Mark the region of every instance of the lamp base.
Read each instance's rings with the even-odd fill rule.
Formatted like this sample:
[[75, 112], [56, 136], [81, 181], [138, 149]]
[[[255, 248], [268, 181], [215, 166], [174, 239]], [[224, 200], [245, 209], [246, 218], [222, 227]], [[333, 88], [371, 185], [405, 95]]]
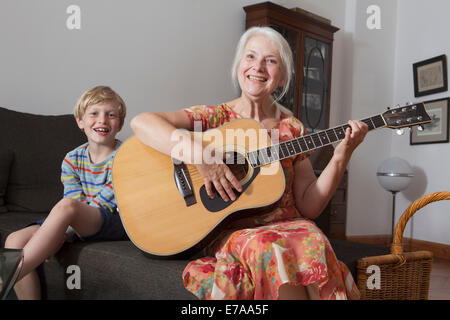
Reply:
[[396, 193], [399, 191], [390, 191], [392, 194], [393, 199], [392, 202], [392, 222], [391, 239], [391, 243], [393, 243], [394, 232], [395, 218], [395, 209], [396, 197]]

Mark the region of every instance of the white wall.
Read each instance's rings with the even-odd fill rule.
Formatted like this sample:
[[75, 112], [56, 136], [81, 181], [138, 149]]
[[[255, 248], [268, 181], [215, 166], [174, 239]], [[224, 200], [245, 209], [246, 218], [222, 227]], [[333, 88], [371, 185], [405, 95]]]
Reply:
[[[284, 6], [291, 7], [298, 6], [315, 13], [332, 19], [333, 24], [341, 29], [335, 34], [333, 65], [330, 125], [344, 123], [348, 118], [359, 119], [386, 111], [386, 107], [418, 100], [414, 98], [412, 71], [412, 63], [442, 54], [449, 54], [450, 44], [446, 39], [450, 24], [447, 16], [450, 11], [450, 2], [443, 0], [424, 1], [418, 0], [363, 0], [319, 1], [281, 1]], [[450, 158], [450, 143], [415, 146], [409, 146], [409, 131], [400, 137], [388, 129], [381, 129], [367, 135], [366, 139], [354, 154], [349, 165], [349, 178], [347, 224], [347, 236], [386, 234], [390, 234], [392, 217], [392, 196], [379, 185], [376, 176], [376, 170], [384, 159], [395, 156], [404, 158], [412, 165], [416, 175], [410, 187], [397, 195], [396, 210], [396, 221], [411, 202], [426, 193], [450, 189], [450, 169], [448, 165]], [[450, 244], [450, 234], [447, 230], [450, 224], [449, 203], [441, 202], [426, 206], [411, 220], [404, 233], [406, 237], [442, 243]], [[371, 5], [378, 5], [381, 10], [381, 30], [368, 30], [366, 22], [369, 15], [366, 10]], [[450, 95], [446, 92], [425, 97], [426, 101]]]
[[[400, 102], [411, 101], [426, 101], [450, 96], [449, 91], [417, 98], [414, 97], [413, 73], [412, 64], [439, 55], [444, 54], [450, 57], [450, 43], [448, 39], [448, 32], [450, 28], [450, 21], [447, 16], [450, 11], [450, 2], [445, 0], [422, 1], [418, 0], [399, 0], [397, 24], [397, 47], [395, 71], [395, 100]], [[396, 136], [392, 138], [391, 155], [404, 158], [412, 165], [416, 175], [413, 179], [411, 186], [397, 197], [397, 218], [410, 202], [424, 194], [439, 191], [450, 190], [450, 144], [446, 143], [419, 145], [409, 145], [409, 133], [402, 136]], [[450, 244], [450, 205], [449, 201], [443, 201], [436, 203], [430, 204], [418, 212], [414, 217], [411, 228], [407, 228], [406, 236], [412, 236], [417, 239]]]
[[[299, 6], [307, 10], [331, 19], [333, 24], [341, 29], [335, 35], [333, 58], [332, 84], [330, 126], [343, 124], [349, 119], [360, 119], [384, 112], [388, 106], [394, 105], [394, 79], [396, 48], [397, 18], [397, 2], [390, 0], [368, 0], [314, 1], [282, 1], [287, 7]], [[384, 159], [390, 157], [392, 138], [390, 130], [384, 129], [368, 134], [365, 141], [355, 152], [349, 165], [349, 177], [347, 223], [347, 236], [361, 235], [386, 234], [391, 233], [391, 196], [379, 186], [376, 176], [376, 169]], [[381, 30], [368, 30], [366, 22], [369, 15], [366, 11], [370, 5], [378, 5], [381, 10]]]
[[[388, 0], [371, 1], [367, 0], [359, 0], [351, 3], [354, 12], [352, 16], [355, 22], [347, 24], [354, 27], [353, 34], [353, 74], [351, 119], [359, 119], [385, 112], [388, 106], [392, 106], [394, 99], [394, 82], [396, 26], [397, 7], [396, 1]], [[391, 143], [391, 132], [387, 129], [381, 129], [374, 132], [369, 132], [365, 140], [354, 153], [349, 165], [349, 177], [347, 221], [347, 235], [389, 234], [391, 230], [391, 209], [389, 195], [379, 186], [376, 176], [376, 170], [380, 163], [390, 155]], [[381, 14], [381, 29], [369, 29], [366, 24], [369, 16], [366, 11], [371, 4], [379, 6]]]
[[[439, 0], [430, 1], [392, 0], [376, 1], [357, 0], [355, 8], [355, 22], [353, 36], [353, 87], [351, 118], [359, 118], [365, 114], [373, 114], [385, 111], [385, 107], [408, 102], [422, 100], [414, 97], [412, 64], [437, 55], [449, 53], [450, 45], [446, 39], [450, 24], [447, 17], [450, 7], [449, 1]], [[409, 131], [401, 137], [386, 128], [374, 133], [369, 133], [365, 141], [356, 151], [349, 165], [349, 182], [347, 235], [390, 234], [391, 230], [392, 195], [380, 187], [375, 176], [376, 169], [384, 159], [395, 156], [406, 159], [413, 167], [415, 174], [410, 187], [397, 195], [396, 210], [396, 221], [412, 201], [427, 193], [450, 189], [450, 170], [448, 166], [450, 155], [450, 143], [413, 146], [409, 145]], [[404, 236], [422, 240], [450, 244], [450, 234], [447, 229], [450, 224], [449, 205], [446, 201], [426, 206], [416, 214], [407, 227]], [[368, 14], [364, 11], [373, 3], [381, 8], [381, 30], [369, 30], [366, 25]], [[423, 101], [449, 96], [448, 92], [424, 97]]]

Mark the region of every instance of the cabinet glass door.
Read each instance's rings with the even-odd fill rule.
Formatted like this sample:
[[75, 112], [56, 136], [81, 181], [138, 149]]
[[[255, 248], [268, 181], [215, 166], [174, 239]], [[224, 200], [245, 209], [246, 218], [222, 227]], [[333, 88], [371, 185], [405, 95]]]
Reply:
[[304, 68], [303, 66], [304, 77], [302, 95], [301, 121], [305, 126], [308, 133], [316, 132], [327, 128], [328, 124], [328, 97], [329, 93], [328, 82], [329, 84], [328, 73], [330, 56], [329, 55], [329, 44], [323, 42], [305, 35], [304, 52]]
[[[298, 32], [278, 26], [274, 25], [269, 26], [274, 29], [280, 33], [286, 39], [289, 44], [292, 51], [294, 63], [294, 70], [297, 70], [296, 60], [297, 54]], [[285, 95], [282, 99], [278, 100], [278, 104], [279, 103], [296, 114], [295, 92], [296, 82], [295, 71], [292, 76], [290, 84], [289, 89]], [[282, 90], [281, 88], [277, 88], [273, 93], [273, 97], [276, 99], [281, 94]]]

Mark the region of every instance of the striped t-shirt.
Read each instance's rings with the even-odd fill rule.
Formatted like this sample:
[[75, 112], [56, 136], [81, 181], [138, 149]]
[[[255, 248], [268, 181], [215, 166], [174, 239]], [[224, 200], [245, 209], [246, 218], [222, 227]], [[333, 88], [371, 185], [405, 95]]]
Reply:
[[64, 186], [64, 198], [71, 198], [88, 204], [94, 207], [99, 207], [107, 209], [112, 212], [116, 212], [117, 208], [112, 182], [112, 160], [118, 149], [121, 144], [120, 140], [116, 140], [116, 147], [113, 153], [106, 159], [103, 162], [95, 164], [91, 163], [89, 155], [89, 145], [86, 143], [69, 152], [64, 159], [62, 163], [62, 168], [61, 179]]

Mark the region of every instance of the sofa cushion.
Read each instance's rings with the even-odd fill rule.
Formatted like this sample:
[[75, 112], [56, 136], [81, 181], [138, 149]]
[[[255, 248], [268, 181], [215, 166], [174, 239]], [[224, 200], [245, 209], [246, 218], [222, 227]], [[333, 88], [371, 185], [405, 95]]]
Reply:
[[5, 197], [6, 205], [9, 211], [44, 212], [48, 212], [63, 195], [63, 187], [60, 181], [60, 173], [61, 163], [67, 152], [86, 142], [86, 138], [77, 125], [73, 115], [57, 115], [59, 116], [29, 114], [0, 108], [0, 145], [4, 149], [10, 149], [13, 153], [13, 157]]
[[[42, 264], [38, 269], [43, 291], [43, 298], [50, 299], [183, 299], [197, 299], [183, 287], [182, 273], [189, 260], [155, 260], [145, 255], [129, 241], [82, 242], [78, 241], [73, 243], [66, 243], [57, 254], [51, 257], [50, 262]], [[0, 215], [0, 224], [1, 246], [3, 247], [7, 235], [14, 231], [18, 230], [39, 219], [44, 218], [46, 214], [22, 212], [8, 212]], [[71, 274], [67, 268], [72, 265], [80, 267], [81, 279], [81, 289], [71, 289], [67, 288], [67, 279]], [[15, 296], [12, 290], [11, 297]]]
[[[105, 242], [84, 242], [66, 243], [58, 253], [52, 257], [50, 262], [42, 264], [39, 270], [45, 298], [50, 299], [197, 299], [184, 288], [181, 275], [189, 260], [156, 260], [148, 257], [135, 247], [131, 241], [107, 241]], [[356, 281], [356, 264], [358, 259], [368, 256], [384, 255], [390, 252], [388, 247], [330, 239], [331, 244], [339, 260], [345, 263]], [[0, 216], [0, 233], [3, 245], [5, 237], [10, 233], [24, 227], [28, 224], [46, 216], [46, 214], [42, 214], [19, 212], [8, 212]], [[81, 274], [81, 289], [67, 289], [67, 280], [70, 275], [67, 268], [72, 265], [79, 266]]]
[[4, 246], [4, 242], [7, 236], [12, 232], [16, 231], [25, 227], [29, 224], [34, 222], [47, 216], [47, 214], [39, 213], [12, 212], [7, 212], [0, 215], [0, 246], [2, 247]]
[[[44, 289], [46, 299], [129, 299], [195, 299], [197, 298], [183, 287], [182, 273], [189, 260], [156, 260], [146, 256], [129, 241], [106, 241], [104, 242], [78, 242], [67, 244], [53, 257], [49, 263], [44, 263], [39, 273], [42, 280], [45, 279], [46, 288]], [[67, 289], [67, 279], [72, 274], [67, 272], [67, 268], [72, 265], [79, 266], [79, 273], [81, 277], [80, 289]]]
[[5, 197], [8, 180], [9, 174], [10, 169], [13, 157], [13, 154], [11, 150], [1, 148], [0, 151], [0, 213], [6, 212], [8, 210], [7, 209], [4, 198]]

